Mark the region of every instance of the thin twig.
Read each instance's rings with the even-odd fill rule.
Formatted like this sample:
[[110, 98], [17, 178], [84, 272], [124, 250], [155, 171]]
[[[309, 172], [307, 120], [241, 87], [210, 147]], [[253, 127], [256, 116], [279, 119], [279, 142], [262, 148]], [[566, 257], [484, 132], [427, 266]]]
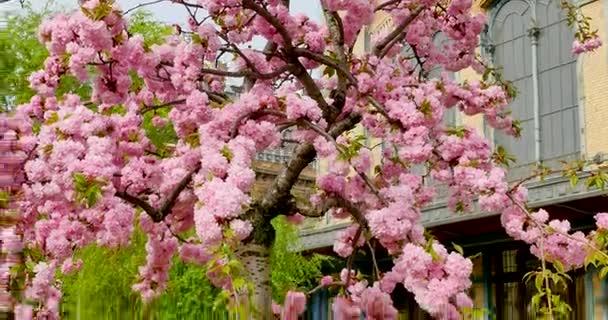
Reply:
[[380, 279], [381, 273], [377, 263], [377, 259], [376, 258], [374, 249], [371, 244], [369, 240], [366, 240], [366, 242], [371, 253], [373, 265], [376, 273], [376, 277]]
[[546, 294], [546, 298], [549, 315], [550, 315], [551, 319], [553, 319], [553, 314], [551, 300], [551, 296], [549, 296], [550, 291], [551, 292], [550, 288], [549, 277], [546, 276], [546, 260], [544, 250], [544, 237], [540, 237], [540, 243], [541, 261], [542, 275], [544, 278]]
[[324, 288], [331, 287], [340, 286], [344, 286], [345, 284], [346, 283], [339, 281], [335, 281], [337, 282], [333, 282], [327, 285], [323, 285], [321, 284], [319, 285], [307, 292], [308, 297], [309, 296], [313, 294], [319, 290]]
[[126, 15], [133, 11], [145, 6], [151, 5], [163, 2], [168, 0], [154, 0], [156, 1], [151, 1], [146, 3], [142, 3], [135, 6], [125, 11], [124, 11], [123, 15]]
[[166, 103], [158, 105], [147, 105], [142, 108], [140, 112], [143, 114], [148, 112], [152, 111], [166, 107], [172, 106], [185, 103], [186, 101], [186, 99], [181, 99], [179, 100], [173, 101]]

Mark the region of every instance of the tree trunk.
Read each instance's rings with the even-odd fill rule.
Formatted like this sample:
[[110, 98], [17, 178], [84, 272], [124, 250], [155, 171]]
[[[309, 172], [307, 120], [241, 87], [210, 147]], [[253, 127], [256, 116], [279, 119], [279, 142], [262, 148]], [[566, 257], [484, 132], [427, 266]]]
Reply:
[[249, 319], [264, 320], [273, 319], [272, 309], [271, 282], [270, 273], [271, 275], [270, 251], [267, 247], [251, 243], [240, 248], [237, 253], [243, 265], [249, 276], [249, 280], [253, 283], [254, 289], [250, 303], [251, 308], [248, 308]]

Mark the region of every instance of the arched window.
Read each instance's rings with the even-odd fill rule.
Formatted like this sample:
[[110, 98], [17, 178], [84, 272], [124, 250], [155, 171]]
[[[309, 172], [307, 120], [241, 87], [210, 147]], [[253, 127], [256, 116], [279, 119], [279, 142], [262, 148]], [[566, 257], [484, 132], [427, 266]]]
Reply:
[[517, 158], [518, 164], [528, 164], [535, 161], [535, 152], [533, 94], [533, 81], [531, 41], [527, 30], [530, 26], [530, 22], [533, 16], [531, 8], [526, 1], [516, 0], [507, 2], [500, 7], [493, 22], [492, 36], [494, 44], [494, 64], [501, 68], [505, 79], [513, 82], [518, 91], [518, 95], [509, 107], [514, 118], [521, 121], [522, 135], [520, 139], [515, 139], [500, 132], [495, 132], [495, 143], [504, 147]]
[[539, 27], [538, 60], [538, 67], [541, 137], [541, 159], [545, 161], [574, 157], [580, 150], [580, 137], [577, 83], [576, 58], [572, 53], [571, 48], [574, 36], [572, 30], [567, 26], [566, 17], [560, 7], [560, 1], [552, 0], [539, 0], [537, 4], [537, 19]]
[[[443, 119], [446, 126], [453, 126], [457, 124], [457, 111], [455, 107], [453, 107], [445, 111]], [[441, 48], [445, 45], [449, 44], [450, 38], [442, 32], [438, 32], [434, 34], [433, 43], [437, 48]], [[442, 76], [443, 69], [441, 66], [437, 66], [429, 71], [428, 76], [430, 79], [439, 78]], [[448, 76], [449, 78], [454, 79], [455, 77], [455, 73], [449, 71]]]
[[[504, 78], [513, 82], [519, 94], [509, 107], [514, 118], [520, 121], [523, 130], [521, 139], [514, 139], [496, 131], [494, 137], [495, 143], [503, 146], [517, 158], [519, 167], [539, 161], [551, 166], [556, 160], [570, 160], [576, 157], [580, 150], [580, 135], [577, 84], [576, 59], [571, 52], [573, 32], [567, 25], [565, 16], [557, 0], [541, 0], [530, 2], [519, 0], [501, 1], [496, 8], [490, 32], [494, 46], [493, 59], [495, 65], [502, 68]], [[538, 117], [535, 122], [535, 113]]]

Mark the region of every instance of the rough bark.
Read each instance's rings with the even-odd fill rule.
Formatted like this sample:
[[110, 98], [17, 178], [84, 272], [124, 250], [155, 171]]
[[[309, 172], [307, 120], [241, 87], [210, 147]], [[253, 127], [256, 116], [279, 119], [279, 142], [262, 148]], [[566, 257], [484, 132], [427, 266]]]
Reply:
[[273, 319], [272, 308], [271, 283], [271, 277], [270, 251], [267, 247], [251, 243], [240, 248], [237, 253], [254, 287], [254, 292], [252, 293], [251, 306], [248, 313], [250, 320], [264, 320]]

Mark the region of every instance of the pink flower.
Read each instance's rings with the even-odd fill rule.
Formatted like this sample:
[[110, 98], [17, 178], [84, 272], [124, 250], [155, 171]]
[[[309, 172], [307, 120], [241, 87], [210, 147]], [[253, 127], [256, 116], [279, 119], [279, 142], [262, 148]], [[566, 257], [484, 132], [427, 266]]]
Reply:
[[321, 285], [326, 287], [332, 284], [333, 282], [333, 277], [328, 275], [321, 278], [320, 283]]
[[334, 314], [335, 320], [359, 320], [360, 318], [361, 310], [351, 301], [343, 297], [337, 297], [334, 302], [332, 306], [332, 310]]
[[155, 116], [152, 120], [152, 124], [156, 127], [158, 128], [162, 127], [166, 125], [168, 121], [166, 118], [158, 117], [160, 116]]
[[280, 315], [282, 311], [282, 306], [273, 301], [272, 304], [272, 313], [275, 315]]
[[295, 214], [287, 216], [286, 218], [288, 222], [290, 222], [291, 224], [298, 225], [305, 221], [305, 216], [304, 216], [299, 213], [295, 213]]
[[398, 312], [393, 306], [391, 297], [386, 293], [381, 291], [377, 285], [374, 285], [374, 287], [368, 288], [361, 293], [361, 305], [366, 316], [366, 319], [374, 320], [393, 319], [397, 319]]
[[253, 229], [253, 228], [252, 224], [248, 221], [241, 220], [239, 219], [235, 219], [230, 222], [230, 227], [234, 232], [237, 239], [241, 240], [245, 240], [251, 233]]
[[61, 272], [64, 274], [68, 274], [77, 271], [82, 267], [83, 261], [80, 259], [74, 262], [72, 258], [67, 258], [63, 263], [61, 268]]
[[300, 315], [305, 311], [306, 307], [306, 297], [303, 293], [299, 292], [289, 291], [286, 296], [282, 314], [282, 319], [287, 320], [297, 320], [299, 315]]
[[608, 213], [600, 213], [596, 214], [594, 218], [595, 218], [597, 227], [600, 229], [608, 230]]
[[29, 320], [33, 319], [33, 308], [31, 305], [23, 304], [18, 304], [15, 308], [14, 313], [15, 311], [15, 319], [18, 320]]

